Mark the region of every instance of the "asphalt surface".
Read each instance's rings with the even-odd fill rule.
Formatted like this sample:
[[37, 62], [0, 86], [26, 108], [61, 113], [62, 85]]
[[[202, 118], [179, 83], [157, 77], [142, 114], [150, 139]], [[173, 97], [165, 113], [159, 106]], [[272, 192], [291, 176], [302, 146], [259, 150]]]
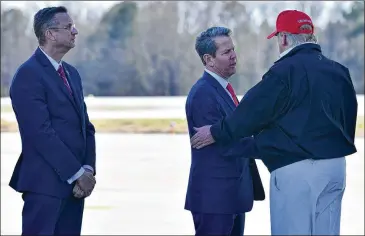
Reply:
[[[183, 209], [190, 162], [190, 156], [189, 141], [187, 135], [149, 135], [97, 134], [97, 185], [93, 193], [86, 201], [82, 234], [124, 235], [128, 234], [189, 235], [194, 234], [193, 224], [190, 213]], [[22, 204], [21, 195], [12, 190], [8, 185], [9, 180], [21, 149], [19, 135], [15, 133], [1, 133], [1, 235], [21, 235], [21, 218]], [[341, 230], [342, 235], [364, 235], [364, 139], [359, 137], [356, 141], [358, 153], [347, 158], [347, 185], [343, 203]], [[253, 210], [247, 214], [245, 235], [270, 235], [269, 200], [269, 174], [265, 166], [258, 162], [259, 169], [267, 195], [267, 200], [255, 203]]]

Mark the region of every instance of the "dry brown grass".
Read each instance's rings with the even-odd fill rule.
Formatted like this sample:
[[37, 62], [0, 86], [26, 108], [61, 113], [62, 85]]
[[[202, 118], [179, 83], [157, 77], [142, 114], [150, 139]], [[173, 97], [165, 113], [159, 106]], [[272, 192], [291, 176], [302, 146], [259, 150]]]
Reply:
[[[99, 132], [104, 132], [135, 133], [187, 133], [187, 123], [185, 119], [98, 119], [92, 121], [98, 133]], [[18, 132], [18, 126], [16, 122], [9, 122], [1, 119], [1, 132]], [[364, 137], [364, 116], [358, 117], [357, 123], [356, 136], [360, 137]]]

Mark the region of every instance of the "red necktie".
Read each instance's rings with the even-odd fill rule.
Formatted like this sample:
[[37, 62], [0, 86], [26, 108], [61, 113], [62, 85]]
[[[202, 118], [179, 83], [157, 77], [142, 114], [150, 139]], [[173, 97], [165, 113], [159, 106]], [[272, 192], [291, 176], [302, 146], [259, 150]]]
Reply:
[[227, 86], [228, 87], [226, 87], [229, 92], [231, 95], [233, 99], [236, 106], [238, 106], [239, 102], [237, 98], [233, 88], [229, 82]]
[[65, 75], [65, 73], [63, 69], [62, 65], [60, 65], [57, 71], [60, 76], [62, 79], [64, 83], [69, 91], [70, 95], [72, 95], [72, 91], [67, 81], [67, 79]]

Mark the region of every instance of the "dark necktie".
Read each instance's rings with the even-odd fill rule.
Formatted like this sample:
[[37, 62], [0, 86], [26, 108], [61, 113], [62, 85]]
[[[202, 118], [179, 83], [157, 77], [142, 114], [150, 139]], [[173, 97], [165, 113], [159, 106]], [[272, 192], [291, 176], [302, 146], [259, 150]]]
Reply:
[[57, 71], [60, 76], [62, 79], [68, 90], [70, 94], [71, 95], [72, 95], [72, 91], [68, 83], [64, 70], [62, 66], [63, 65], [60, 65]]
[[229, 82], [227, 86], [228, 87], [226, 87], [229, 92], [231, 95], [236, 106], [238, 106], [239, 102], [237, 98], [233, 88], [231, 84]]

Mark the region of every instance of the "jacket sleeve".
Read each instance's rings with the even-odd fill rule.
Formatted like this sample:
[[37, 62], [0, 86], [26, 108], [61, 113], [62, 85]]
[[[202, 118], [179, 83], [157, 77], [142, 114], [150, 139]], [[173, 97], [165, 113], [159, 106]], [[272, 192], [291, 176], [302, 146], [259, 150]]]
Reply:
[[285, 82], [277, 76], [269, 71], [269, 72], [265, 74], [260, 82], [247, 92], [243, 99], [242, 99], [234, 112], [220, 121], [211, 126], [211, 133], [215, 141], [219, 143], [227, 143], [245, 137], [249, 137], [258, 133], [268, 125], [270, 125], [276, 118], [282, 114], [289, 96], [288, 88]]
[[246, 138], [242, 138], [237, 142], [238, 141], [233, 141], [231, 145], [227, 146], [226, 151], [221, 154], [225, 157], [236, 158], [246, 158], [257, 159], [261, 159], [259, 152], [259, 151], [256, 145], [255, 140], [253, 137], [244, 137]]
[[52, 126], [46, 100], [46, 93], [45, 88], [41, 81], [41, 76], [30, 68], [25, 67], [21, 67], [16, 74], [13, 80], [10, 90], [10, 96], [15, 114], [18, 122], [19, 130], [22, 134], [23, 138], [30, 142], [38, 152], [40, 157], [44, 159], [59, 176], [62, 181], [66, 181], [79, 171], [82, 166], [73, 154], [68, 148], [60, 139]]
[[[221, 109], [219, 104], [214, 97], [214, 95], [203, 93], [205, 94], [196, 94], [191, 103], [191, 109], [193, 120], [194, 127], [200, 127], [206, 125], [211, 125], [215, 123], [220, 121], [225, 116], [225, 112]], [[219, 147], [220, 153], [224, 157], [228, 157], [233, 158], [237, 157], [252, 158], [259, 158], [258, 150], [252, 137], [246, 137], [237, 141], [233, 141], [223, 145], [215, 145]]]
[[86, 143], [85, 160], [83, 164], [83, 168], [90, 171], [95, 175], [96, 175], [96, 148], [95, 133], [95, 129], [94, 125], [90, 121], [88, 113], [87, 106], [84, 100], [82, 80], [80, 75], [76, 68], [75, 68], [70, 65], [69, 65], [71, 70], [73, 70], [74, 74], [77, 74], [79, 80], [80, 90], [82, 101], [83, 110], [84, 115]]
[[95, 128], [94, 126], [89, 119], [89, 117], [87, 111], [86, 103], [84, 101], [84, 105], [86, 128], [86, 160], [84, 164], [88, 166], [92, 167], [92, 169], [95, 176], [96, 174], [96, 153], [95, 134]]

